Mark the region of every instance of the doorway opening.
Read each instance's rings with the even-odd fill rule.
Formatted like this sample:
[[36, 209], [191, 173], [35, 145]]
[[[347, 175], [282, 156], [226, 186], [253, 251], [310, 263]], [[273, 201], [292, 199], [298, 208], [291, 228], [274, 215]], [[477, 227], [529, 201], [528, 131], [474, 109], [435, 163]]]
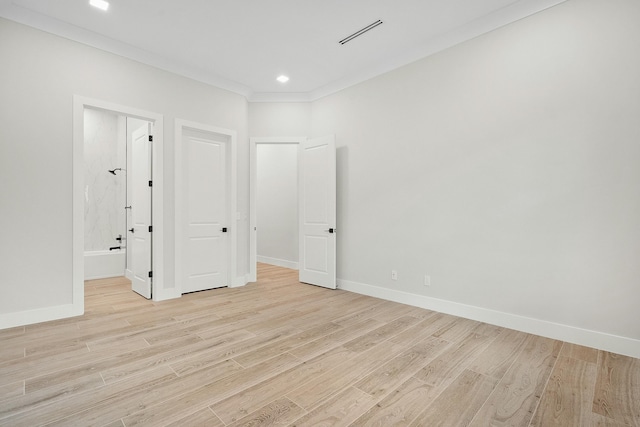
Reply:
[[258, 144], [256, 152], [256, 168], [257, 180], [256, 190], [257, 262], [298, 270], [298, 144]]
[[[85, 107], [84, 117], [84, 280], [89, 280], [125, 276], [130, 280], [134, 280], [134, 262], [135, 232], [133, 215], [150, 217], [150, 203], [141, 206], [139, 201], [133, 202], [134, 194], [141, 185], [136, 180], [143, 180], [142, 187], [147, 186], [150, 171], [146, 164], [150, 164], [150, 158], [139, 159], [144, 163], [142, 172], [134, 162], [134, 144], [145, 144], [140, 134], [151, 134], [151, 122], [129, 117], [109, 111]], [[142, 194], [135, 194], [136, 198], [145, 197], [144, 190]], [[150, 193], [147, 189], [147, 197], [150, 201]], [[142, 208], [146, 212], [139, 212]], [[150, 154], [147, 149], [146, 156]]]
[[163, 280], [162, 257], [162, 116], [98, 100], [74, 96], [73, 191], [73, 294], [74, 306], [84, 308], [84, 280], [123, 276], [131, 280], [133, 290], [147, 298], [159, 299], [163, 296], [151, 291]]
[[[297, 213], [298, 269], [300, 282], [332, 289], [336, 289], [336, 161], [335, 135], [309, 139], [305, 138], [250, 138], [250, 271], [248, 281], [257, 282], [258, 242], [258, 234], [261, 229], [258, 223], [259, 214], [258, 177], [258, 146], [272, 144], [297, 144]], [[265, 203], [274, 203], [268, 199]]]
[[[298, 270], [299, 237], [298, 230], [298, 152], [300, 143], [307, 138], [251, 138], [250, 156], [251, 190], [251, 220], [250, 281], [257, 281], [259, 272], [264, 270], [269, 265]], [[257, 263], [265, 264], [262, 269], [257, 268]]]

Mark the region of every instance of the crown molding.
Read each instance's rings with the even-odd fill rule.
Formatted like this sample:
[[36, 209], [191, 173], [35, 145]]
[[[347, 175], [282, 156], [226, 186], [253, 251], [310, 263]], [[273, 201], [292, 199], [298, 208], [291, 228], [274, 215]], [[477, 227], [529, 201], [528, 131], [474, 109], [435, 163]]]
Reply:
[[310, 98], [311, 92], [295, 92], [297, 93], [289, 92], [291, 93], [283, 92], [254, 92], [248, 97], [248, 101], [257, 103], [266, 102], [281, 102], [285, 103], [310, 102], [314, 100]]

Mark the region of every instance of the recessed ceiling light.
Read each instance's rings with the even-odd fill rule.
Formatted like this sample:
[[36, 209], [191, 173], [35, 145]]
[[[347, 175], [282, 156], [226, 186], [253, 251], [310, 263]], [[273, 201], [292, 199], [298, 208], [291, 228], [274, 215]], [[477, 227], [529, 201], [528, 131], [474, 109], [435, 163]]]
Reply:
[[91, 5], [104, 11], [108, 10], [109, 6], [109, 4], [107, 1], [103, 0], [89, 0], [90, 5]]
[[289, 77], [284, 75], [280, 75], [282, 76], [277, 77], [277, 81], [279, 81], [281, 83], [285, 83], [289, 81]]

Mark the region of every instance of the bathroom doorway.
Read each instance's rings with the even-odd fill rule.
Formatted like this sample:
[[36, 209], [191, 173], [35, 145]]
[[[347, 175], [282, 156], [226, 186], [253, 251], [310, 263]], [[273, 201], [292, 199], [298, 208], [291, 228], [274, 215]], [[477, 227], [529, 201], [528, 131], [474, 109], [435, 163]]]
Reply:
[[74, 304], [84, 300], [84, 280], [91, 279], [125, 276], [132, 282], [132, 289], [146, 298], [156, 300], [163, 297], [152, 291], [162, 282], [163, 270], [161, 265], [155, 269], [162, 260], [162, 116], [104, 102], [75, 96], [74, 101], [74, 231], [73, 248]]
[[123, 115], [112, 111], [90, 108], [84, 108], [84, 238], [85, 280], [124, 276], [131, 280], [133, 289], [147, 298], [151, 298], [148, 273], [151, 269], [151, 234], [148, 228], [151, 224], [151, 193], [149, 185], [151, 174], [151, 148], [152, 122]]
[[85, 108], [83, 117], [84, 123], [84, 247], [85, 268], [84, 280], [99, 279], [124, 275], [127, 263], [126, 254], [126, 241], [127, 217], [125, 208], [127, 204], [127, 142], [125, 117], [109, 111]]

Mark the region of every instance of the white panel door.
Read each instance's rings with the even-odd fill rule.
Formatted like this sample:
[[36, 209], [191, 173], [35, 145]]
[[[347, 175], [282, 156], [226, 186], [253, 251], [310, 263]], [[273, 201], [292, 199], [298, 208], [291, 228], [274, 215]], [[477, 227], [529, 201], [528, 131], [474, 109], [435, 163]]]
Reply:
[[331, 135], [326, 137], [311, 139], [303, 142], [299, 151], [299, 244], [299, 281], [334, 289], [336, 288], [336, 162], [335, 137]]
[[151, 222], [151, 188], [149, 184], [151, 177], [151, 156], [152, 144], [149, 140], [151, 123], [132, 132], [132, 136], [131, 187], [132, 185], [131, 212], [132, 223], [128, 235], [128, 247], [132, 254], [132, 290], [149, 299], [152, 297], [151, 278], [151, 249], [152, 239], [150, 230]]
[[218, 141], [203, 132], [184, 130], [182, 139], [184, 180], [183, 185], [184, 204], [183, 208], [184, 228], [184, 243], [182, 293], [197, 291], [228, 286], [227, 247], [227, 196], [226, 143]]

